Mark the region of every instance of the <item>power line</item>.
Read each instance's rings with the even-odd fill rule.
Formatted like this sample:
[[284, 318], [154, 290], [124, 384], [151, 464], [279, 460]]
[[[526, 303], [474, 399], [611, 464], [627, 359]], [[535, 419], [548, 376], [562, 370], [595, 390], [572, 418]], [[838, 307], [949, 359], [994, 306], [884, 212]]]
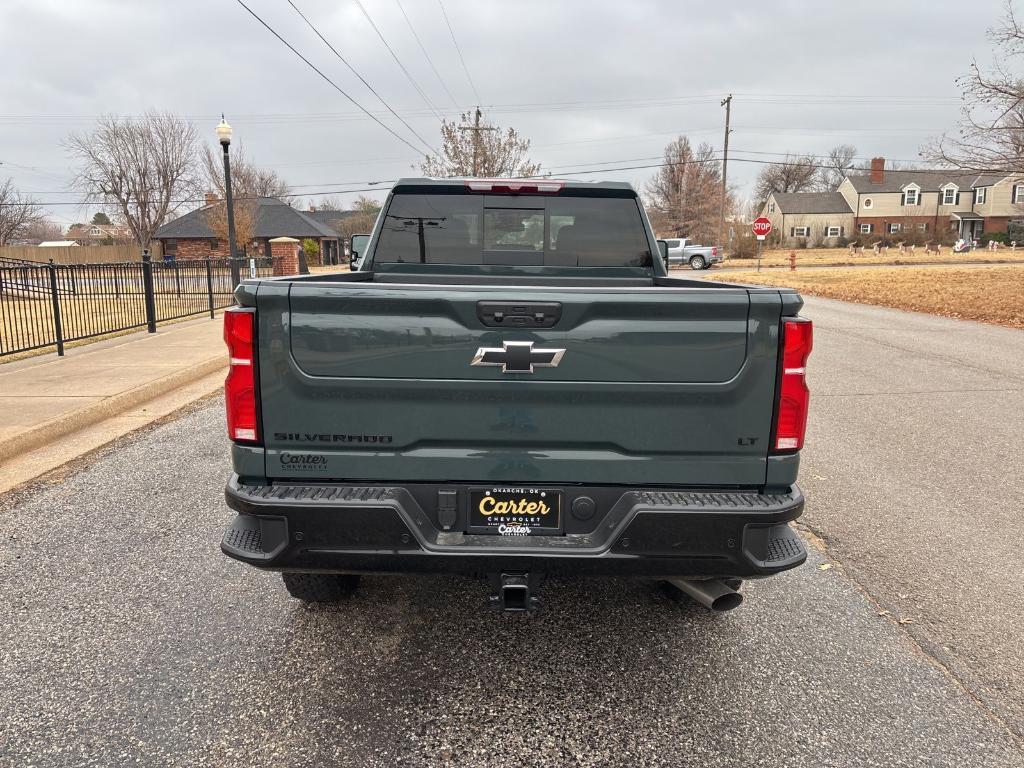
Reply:
[[437, 151], [410, 126], [370, 84], [334, 47], [321, 33], [316, 27], [295, 4], [292, 0], [287, 0], [289, 4], [310, 28], [334, 54], [373, 94], [388, 110], [398, 120], [421, 142], [432, 152], [436, 155]]
[[[563, 172], [561, 176], [591, 175], [601, 173], [612, 173], [623, 171], [642, 170], [714, 163], [720, 160], [717, 150], [713, 156], [698, 160], [686, 160]], [[347, 182], [336, 182], [323, 185], [331, 187], [354, 184], [368, 185], [361, 188], [345, 189], [321, 189], [304, 192], [288, 193], [276, 196], [283, 198], [290, 198], [328, 194], [344, 194], [362, 192], [382, 192], [380, 185], [394, 183], [398, 180], [381, 180], [379, 181]], [[906, 174], [935, 174], [940, 173], [973, 175], [994, 174], [1010, 175], [1014, 172], [1004, 169], [973, 169], [969, 171], [947, 168], [928, 168], [924, 169], [908, 169], [899, 172]], [[103, 201], [92, 200], [78, 201], [34, 201], [30, 204], [37, 206], [102, 205]], [[786, 161], [764, 160], [731, 157], [731, 161], [763, 165], [787, 165]], [[168, 201], [173, 204], [204, 203], [205, 199], [191, 198], [187, 199]], [[833, 169], [833, 166], [816, 163], [800, 163], [801, 166], [816, 169]], [[258, 200], [258, 196], [235, 197], [236, 200]], [[0, 203], [0, 206], [9, 206], [18, 204]], [[546, 178], [539, 175], [527, 178]], [[624, 160], [606, 162], [625, 162]], [[860, 170], [851, 168], [846, 171]]]
[[411, 32], [428, 63], [451, 102], [458, 108], [459, 104], [448, 88], [440, 73], [434, 64], [426, 49], [409, 18], [400, 0], [395, 0]]
[[423, 90], [415, 80], [386, 40], [360, 0], [355, 0], [357, 5], [379, 38], [415, 89], [434, 114], [438, 120], [443, 120], [442, 116]]
[[442, 15], [450, 33], [451, 38], [475, 98], [478, 105], [482, 102], [474, 82], [471, 76], [447, 14], [442, 0], [438, 0]]
[[336, 90], [375, 122], [404, 144], [417, 152], [421, 151], [367, 110], [304, 56], [259, 16], [242, 0], [236, 0], [248, 13], [285, 45]]
[[[286, 193], [274, 196], [278, 198], [294, 198], [319, 195], [335, 195], [365, 192], [382, 192], [380, 187], [369, 186], [364, 188], [348, 189], [323, 189], [297, 193]], [[30, 205], [38, 207], [69, 206], [99, 206], [109, 204], [109, 201], [92, 199], [81, 201], [40, 201], [32, 200], [28, 201]], [[194, 203], [206, 203], [206, 198], [188, 198], [166, 201], [172, 205], [178, 205]], [[235, 196], [233, 202], [257, 200], [261, 199], [265, 196], [254, 195], [256, 196]], [[0, 207], [16, 206], [24, 203], [0, 203]]]

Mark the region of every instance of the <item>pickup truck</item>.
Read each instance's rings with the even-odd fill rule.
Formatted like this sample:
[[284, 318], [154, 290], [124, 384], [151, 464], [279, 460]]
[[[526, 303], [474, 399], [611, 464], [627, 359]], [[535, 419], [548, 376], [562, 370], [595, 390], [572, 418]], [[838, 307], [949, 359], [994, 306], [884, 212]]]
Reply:
[[665, 241], [668, 246], [668, 253], [667, 257], [669, 265], [676, 264], [688, 264], [693, 270], [709, 269], [714, 263], [721, 263], [724, 259], [723, 250], [717, 246], [705, 246], [693, 244], [686, 238], [670, 238]]
[[290, 595], [305, 601], [338, 601], [352, 594], [363, 574], [452, 573], [488, 578], [490, 604], [508, 611], [537, 611], [540, 586], [546, 575], [637, 577], [662, 581], [716, 611], [739, 605], [741, 580], [768, 576], [802, 564], [807, 552], [790, 523], [801, 514], [805, 500], [795, 483], [809, 404], [804, 370], [812, 341], [811, 322], [799, 315], [803, 300], [792, 290], [669, 277], [664, 264], [665, 243], [656, 240], [637, 194], [628, 184], [484, 179], [452, 180], [406, 179], [395, 184], [374, 227], [358, 271], [244, 280], [224, 318], [230, 365], [225, 391], [233, 470], [226, 488], [227, 504], [236, 514], [222, 538], [223, 553], [260, 569], [281, 572]]

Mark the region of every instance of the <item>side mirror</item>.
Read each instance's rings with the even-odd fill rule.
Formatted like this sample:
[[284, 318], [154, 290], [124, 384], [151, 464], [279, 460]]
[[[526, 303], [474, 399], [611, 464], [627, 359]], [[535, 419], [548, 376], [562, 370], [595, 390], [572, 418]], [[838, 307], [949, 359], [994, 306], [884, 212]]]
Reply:
[[658, 240], [657, 242], [659, 249], [661, 257], [665, 263], [666, 269], [668, 269], [669, 263], [668, 249], [669, 247], [668, 242], [664, 240]]
[[369, 234], [356, 234], [351, 236], [350, 241], [350, 269], [356, 272], [359, 268], [370, 238]]

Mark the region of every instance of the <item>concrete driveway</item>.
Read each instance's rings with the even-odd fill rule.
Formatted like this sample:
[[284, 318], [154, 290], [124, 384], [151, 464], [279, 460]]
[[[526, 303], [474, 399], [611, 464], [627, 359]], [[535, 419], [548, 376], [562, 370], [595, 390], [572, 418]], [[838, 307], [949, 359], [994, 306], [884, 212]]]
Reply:
[[312, 609], [288, 599], [278, 579], [222, 557], [216, 546], [228, 518], [221, 493], [228, 466], [221, 403], [209, 402], [168, 424], [131, 436], [51, 481], [0, 499], [0, 765], [702, 766], [1024, 766], [1020, 712], [1019, 595], [1018, 509], [1021, 384], [1020, 332], [814, 300], [806, 310], [818, 323], [812, 370], [814, 413], [803, 476], [810, 501], [805, 519], [828, 545], [831, 561], [814, 550], [806, 567], [745, 587], [747, 602], [735, 612], [718, 616], [669, 600], [652, 584], [598, 580], [556, 581], [546, 587], [547, 614], [531, 622], [488, 613], [483, 583], [455, 578], [370, 577], [350, 604]]

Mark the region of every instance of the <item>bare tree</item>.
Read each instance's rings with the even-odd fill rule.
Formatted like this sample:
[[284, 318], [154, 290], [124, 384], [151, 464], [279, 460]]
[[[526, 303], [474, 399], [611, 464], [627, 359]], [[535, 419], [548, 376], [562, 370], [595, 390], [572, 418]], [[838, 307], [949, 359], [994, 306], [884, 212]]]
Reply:
[[331, 221], [331, 226], [340, 233], [341, 237], [348, 242], [353, 234], [366, 233], [370, 232], [375, 223], [381, 207], [381, 203], [371, 198], [361, 195], [352, 204], [353, 213], [339, 220]]
[[[255, 201], [250, 198], [233, 199], [234, 224], [236, 241], [240, 249], [244, 248], [253, 241], [258, 215], [258, 207]], [[225, 202], [218, 202], [208, 207], [205, 212], [206, 222], [217, 238], [229, 243], [229, 232], [227, 216], [227, 206]]]
[[[718, 219], [721, 203], [721, 166], [711, 145], [703, 142], [694, 150], [687, 137], [679, 136], [667, 145], [664, 152], [664, 164], [646, 184], [644, 189], [647, 206], [656, 230], [703, 241], [709, 241], [718, 236]], [[727, 211], [733, 206], [730, 199], [727, 203]]]
[[925, 159], [934, 164], [971, 171], [1024, 172], [1024, 80], [1019, 69], [1019, 57], [1024, 54], [1024, 30], [1015, 13], [1012, 0], [1006, 0], [1000, 25], [989, 30], [988, 35], [995, 49], [992, 66], [985, 71], [972, 60], [969, 73], [956, 81], [962, 92], [961, 117], [956, 135], [945, 134], [926, 145], [921, 154]]
[[474, 114], [467, 112], [462, 114], [459, 121], [443, 120], [441, 127], [443, 156], [427, 155], [421, 164], [421, 170], [425, 175], [433, 177], [528, 177], [537, 176], [541, 170], [540, 164], [532, 162], [528, 155], [530, 141], [522, 136], [513, 128], [504, 129], [481, 121], [482, 115], [478, 109]]
[[38, 218], [26, 225], [18, 237], [36, 244], [45, 241], [52, 241], [65, 239], [65, 231], [63, 226], [49, 219], [41, 214]]
[[[287, 183], [275, 171], [257, 166], [245, 153], [241, 145], [232, 145], [230, 158], [233, 196], [239, 201], [247, 197], [271, 197], [278, 198], [289, 195], [290, 189]], [[225, 197], [222, 148], [211, 149], [209, 145], [203, 145], [200, 157], [200, 162], [205, 189], [214, 193], [221, 198]]]
[[41, 212], [38, 206], [32, 198], [21, 194], [14, 186], [12, 181], [9, 177], [0, 187], [0, 245], [8, 244], [12, 240], [24, 237], [27, 229], [41, 218]]
[[82, 164], [72, 183], [92, 201], [105, 206], [114, 218], [124, 222], [139, 246], [148, 247], [156, 231], [170, 215], [190, 203], [197, 191], [196, 162], [198, 132], [192, 124], [170, 113], [151, 111], [138, 119], [122, 119], [112, 115], [101, 118], [93, 131], [83, 134], [70, 134], [65, 141], [65, 148]]
[[759, 173], [755, 182], [754, 195], [759, 210], [772, 192], [784, 193], [814, 191], [818, 182], [818, 160], [810, 155], [787, 155], [783, 161], [764, 166]]
[[817, 191], [824, 192], [832, 192], [836, 190], [854, 166], [857, 150], [852, 144], [841, 144], [833, 147], [826, 156], [818, 161], [819, 166], [815, 186]]
[[346, 210], [345, 205], [338, 196], [334, 195], [320, 197], [319, 201], [315, 204], [317, 209], [322, 210]]

